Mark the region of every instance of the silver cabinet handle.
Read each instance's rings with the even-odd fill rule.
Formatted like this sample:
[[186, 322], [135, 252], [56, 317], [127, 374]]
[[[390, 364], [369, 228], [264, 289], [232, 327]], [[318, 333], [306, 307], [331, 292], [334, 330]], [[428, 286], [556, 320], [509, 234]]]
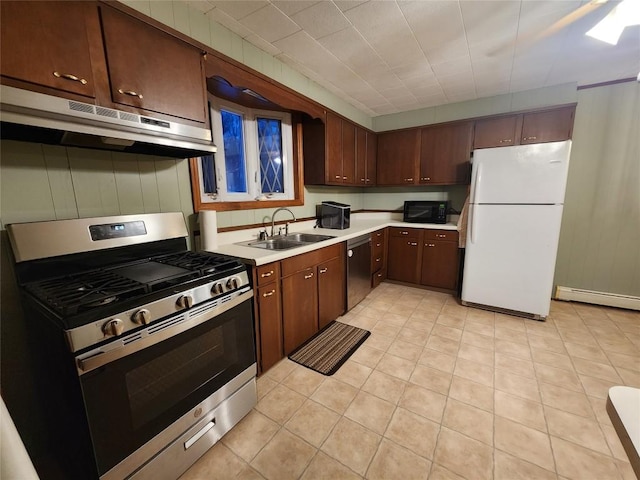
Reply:
[[[503, 139], [498, 141], [500, 142], [498, 143], [510, 143], [514, 140], [510, 139]], [[526, 136], [524, 139], [526, 140]]]
[[401, 235], [407, 235], [410, 233], [407, 231], [401, 231], [401, 233], [400, 231]]
[[62, 74], [54, 70], [53, 74], [55, 77], [64, 79], [81, 83], [82, 85], [86, 85], [88, 83], [86, 79], [82, 78], [80, 78], [72, 74]]
[[323, 268], [319, 270], [319, 273], [322, 274], [326, 272], [327, 272], [328, 268]]
[[261, 278], [269, 277], [274, 274], [274, 271], [272, 270], [266, 273], [261, 274]]
[[313, 277], [315, 275], [312, 273], [309, 274], [304, 276], [304, 279], [309, 279]]
[[143, 99], [143, 95], [131, 90], [128, 90], [118, 89], [118, 92], [125, 95], [139, 97], [137, 98]]
[[210, 430], [215, 426], [215, 418], [210, 422], [208, 423], [192, 437], [188, 441], [184, 443], [184, 449], [186, 450], [192, 446], [196, 442]]
[[407, 241], [408, 245], [413, 246], [417, 246], [417, 242], [408, 242]]
[[263, 293], [262, 296], [265, 297], [269, 297], [275, 294], [275, 290], [275, 289], [268, 292]]
[[336, 175], [335, 178], [337, 179], [341, 179], [341, 176], [340, 175]]

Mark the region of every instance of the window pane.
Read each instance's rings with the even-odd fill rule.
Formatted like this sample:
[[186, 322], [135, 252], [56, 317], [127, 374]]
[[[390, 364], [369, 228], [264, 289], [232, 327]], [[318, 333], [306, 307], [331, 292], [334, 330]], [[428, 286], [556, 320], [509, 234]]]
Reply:
[[200, 158], [203, 180], [203, 188], [205, 194], [217, 194], [217, 187], [215, 174], [214, 155], [209, 155]]
[[262, 193], [283, 193], [284, 189], [282, 155], [282, 132], [281, 121], [276, 119], [262, 118], [257, 118], [258, 130], [258, 141], [260, 162], [261, 180], [261, 189]]
[[246, 170], [245, 161], [243, 130], [243, 116], [227, 111], [221, 110], [223, 136], [224, 140], [226, 180], [227, 184], [227, 191], [231, 193], [242, 193], [247, 192]]

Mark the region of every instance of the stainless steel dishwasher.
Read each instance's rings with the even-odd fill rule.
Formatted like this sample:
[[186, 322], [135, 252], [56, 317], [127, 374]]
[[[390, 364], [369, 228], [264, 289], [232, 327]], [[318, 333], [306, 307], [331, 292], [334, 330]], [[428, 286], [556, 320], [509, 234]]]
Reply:
[[347, 241], [347, 305], [349, 311], [369, 294], [371, 290], [371, 244], [370, 235], [366, 234]]

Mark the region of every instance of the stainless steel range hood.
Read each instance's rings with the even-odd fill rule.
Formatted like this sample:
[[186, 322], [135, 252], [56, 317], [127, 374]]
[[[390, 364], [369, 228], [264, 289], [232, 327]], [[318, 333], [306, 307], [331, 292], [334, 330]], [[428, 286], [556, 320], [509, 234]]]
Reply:
[[210, 130], [181, 123], [122, 111], [33, 92], [0, 84], [0, 138], [5, 139], [120, 151], [177, 158], [186, 158], [213, 154], [216, 150]]

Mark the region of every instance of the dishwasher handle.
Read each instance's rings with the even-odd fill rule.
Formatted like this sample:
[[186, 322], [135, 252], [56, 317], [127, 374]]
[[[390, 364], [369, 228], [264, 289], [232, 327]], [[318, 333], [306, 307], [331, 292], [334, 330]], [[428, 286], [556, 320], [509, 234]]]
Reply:
[[[358, 247], [368, 243], [372, 243], [369, 235], [363, 235], [358, 237], [351, 239], [347, 241], [347, 247], [349, 250], [349, 252]], [[352, 252], [351, 254], [348, 256], [352, 256]]]

